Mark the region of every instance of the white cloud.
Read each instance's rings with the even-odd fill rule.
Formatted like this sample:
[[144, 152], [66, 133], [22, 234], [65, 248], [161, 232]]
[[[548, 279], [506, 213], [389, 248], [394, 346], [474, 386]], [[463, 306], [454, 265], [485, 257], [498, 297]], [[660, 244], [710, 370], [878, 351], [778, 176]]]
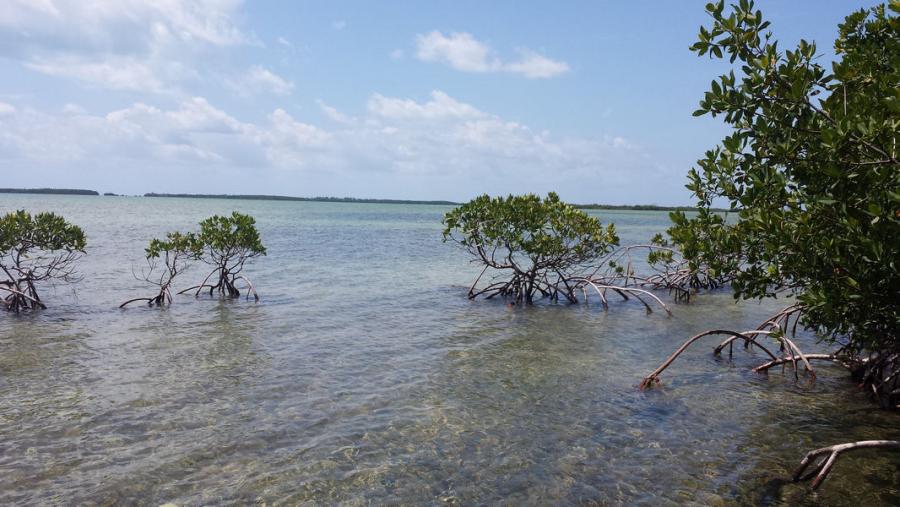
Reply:
[[[643, 152], [623, 137], [558, 138], [520, 123], [509, 121], [460, 101], [440, 91], [433, 91], [425, 101], [374, 94], [367, 101], [365, 114], [357, 119], [320, 101], [319, 106], [332, 123], [328, 129], [297, 119], [283, 109], [275, 109], [262, 122], [244, 122], [198, 97], [181, 101], [174, 107], [165, 108], [140, 102], [105, 114], [52, 114], [0, 104], [0, 165], [0, 171], [15, 167], [15, 178], [39, 173], [60, 183], [91, 187], [126, 186], [133, 192], [154, 190], [140, 187], [161, 180], [155, 176], [164, 170], [169, 191], [253, 192], [310, 195], [324, 194], [450, 198], [463, 198], [479, 192], [499, 193], [558, 190], [581, 200], [603, 200], [603, 190], [618, 192], [607, 199], [616, 199], [631, 186], [638, 195], [657, 171]], [[222, 181], [222, 187], [208, 187], [209, 180]], [[9, 185], [29, 186], [24, 181], [8, 181]]]
[[553, 60], [528, 49], [519, 49], [519, 60], [504, 63], [489, 45], [478, 40], [471, 34], [464, 32], [456, 32], [445, 35], [439, 31], [433, 31], [427, 34], [416, 36], [416, 57], [421, 61], [446, 64], [457, 70], [476, 73], [495, 72], [507, 72], [524, 76], [531, 79], [551, 78], [567, 72], [571, 69], [566, 62]]
[[334, 20], [331, 25], [333, 29], [339, 31], [343, 30], [347, 26], [347, 22], [344, 20]]
[[25, 63], [26, 68], [50, 75], [72, 78], [82, 81], [94, 86], [100, 86], [112, 89], [157, 92], [163, 92], [166, 87], [160, 77], [162, 73], [147, 62], [142, 62], [130, 57], [112, 56], [102, 60], [88, 60], [76, 55], [69, 55], [50, 59], [38, 59]]
[[276, 95], [288, 95], [293, 91], [294, 85], [292, 82], [259, 65], [255, 65], [246, 71], [242, 76], [237, 79], [229, 79], [225, 81], [231, 88], [240, 94], [246, 96], [262, 93], [272, 93]]
[[339, 111], [335, 107], [330, 106], [320, 99], [317, 102], [323, 114], [331, 120], [337, 123], [348, 124], [354, 123], [357, 120]]
[[7, 0], [0, 3], [0, 55], [20, 61], [31, 70], [50, 75], [71, 78], [99, 87], [160, 93], [173, 90], [186, 79], [196, 78], [201, 55], [208, 50], [256, 42], [254, 38], [242, 32], [235, 21], [241, 2], [237, 0]]
[[277, 41], [278, 43], [289, 48], [293, 47], [292, 43], [282, 36], [278, 36]]
[[498, 59], [490, 59], [490, 48], [476, 39], [469, 33], [452, 33], [447, 37], [437, 30], [424, 35], [418, 35], [416, 39], [416, 55], [418, 59], [427, 62], [436, 62], [448, 64], [454, 69], [466, 72], [486, 72], [499, 69], [501, 65]]
[[421, 104], [411, 99], [389, 98], [376, 93], [371, 96], [366, 107], [370, 113], [377, 117], [395, 120], [402, 120], [407, 119], [416, 120], [465, 119], [482, 118], [485, 114], [468, 104], [457, 101], [442, 91], [435, 90], [431, 94], [431, 100]]
[[516, 61], [504, 65], [504, 70], [509, 72], [521, 74], [528, 78], [534, 79], [545, 78], [551, 78], [569, 71], [570, 69], [566, 62], [558, 61], [553, 60], [544, 56], [528, 50], [520, 50], [520, 59]]
[[85, 114], [87, 111], [81, 106], [77, 104], [72, 103], [68, 103], [63, 106], [62, 111], [63, 113], [71, 115], [76, 115]]

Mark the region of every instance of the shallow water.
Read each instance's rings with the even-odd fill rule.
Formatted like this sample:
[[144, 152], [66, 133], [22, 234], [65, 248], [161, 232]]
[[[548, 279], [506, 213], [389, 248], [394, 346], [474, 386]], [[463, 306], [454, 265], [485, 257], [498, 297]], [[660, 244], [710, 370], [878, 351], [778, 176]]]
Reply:
[[[32, 315], [0, 317], [0, 504], [349, 504], [757, 504], [897, 505], [900, 501], [900, 456], [867, 451], [842, 457], [817, 497], [784, 480], [807, 450], [848, 440], [900, 437], [897, 416], [876, 410], [838, 368], [822, 365], [815, 384], [780, 371], [764, 378], [748, 371], [764, 357], [736, 348], [733, 362], [712, 357], [713, 341], [694, 347], [662, 375], [663, 387], [640, 393], [636, 384], [687, 337], [705, 328], [753, 328], [785, 302], [735, 304], [728, 293], [703, 295], [690, 305], [674, 305], [671, 319], [659, 312], [648, 315], [636, 304], [616, 301], [607, 312], [596, 306], [543, 305], [511, 309], [496, 301], [468, 301], [465, 288], [478, 271], [459, 250], [440, 241], [440, 216], [449, 208], [433, 206], [17, 195], [0, 195], [0, 214], [17, 208], [57, 211], [85, 229], [90, 245], [79, 266], [84, 279], [75, 286], [44, 290], [49, 309]], [[131, 275], [143, 265], [142, 253], [148, 239], [172, 229], [191, 229], [203, 217], [233, 210], [254, 214], [269, 253], [247, 269], [262, 297], [261, 303], [180, 296], [170, 309], [115, 308], [122, 301], [151, 292]], [[602, 220], [615, 222], [624, 243], [644, 242], [667, 225], [665, 212], [601, 212]], [[179, 280], [183, 287], [198, 282], [206, 273], [198, 265]], [[806, 335], [799, 344], [810, 352], [827, 350]]]

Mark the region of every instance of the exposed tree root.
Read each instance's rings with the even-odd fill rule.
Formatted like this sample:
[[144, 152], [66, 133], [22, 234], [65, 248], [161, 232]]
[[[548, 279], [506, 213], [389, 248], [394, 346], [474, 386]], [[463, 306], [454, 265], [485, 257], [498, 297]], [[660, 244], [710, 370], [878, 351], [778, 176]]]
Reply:
[[[730, 282], [730, 277], [713, 275], [707, 267], [692, 269], [678, 250], [669, 246], [654, 244], [637, 244], [620, 248], [605, 259], [605, 264], [609, 269], [599, 267], [587, 277], [591, 278], [602, 273], [606, 279], [621, 278], [624, 286], [632, 285], [653, 291], [666, 290], [672, 295], [676, 302], [688, 302], [693, 294], [701, 290], [712, 290], [723, 286]], [[647, 276], [636, 275], [632, 256], [634, 252], [648, 252], [649, 267], [653, 272]]]
[[[179, 291], [178, 294], [183, 294], [191, 291], [195, 291], [195, 297], [199, 295], [204, 289], [208, 289], [209, 296], [215, 292], [231, 298], [239, 298], [242, 292], [237, 288], [236, 283], [240, 279], [247, 285], [246, 297], [249, 301], [251, 294], [258, 303], [259, 297], [254, 287], [248, 278], [235, 272], [234, 274], [226, 268], [220, 266], [211, 271], [200, 285], [193, 286]], [[215, 285], [206, 283], [217, 273], [219, 279]]]
[[[151, 249], [155, 245], [161, 244], [162, 248], [158, 251], [158, 255], [147, 255], [147, 266], [140, 275], [132, 271], [135, 279], [142, 280], [159, 288], [155, 296], [135, 298], [122, 303], [118, 308], [124, 308], [130, 304], [141, 301], [146, 301], [147, 305], [151, 307], [155, 306], [159, 307], [170, 305], [173, 301], [170, 289], [177, 275], [187, 268], [189, 261], [193, 258], [191, 253], [178, 245], [173, 245], [170, 241], [179, 241], [183, 236], [177, 233], [169, 233], [170, 243], [163, 243], [157, 240], [151, 241]], [[160, 268], [160, 259], [163, 263], [158, 276], [153, 274]]]
[[[852, 361], [849, 357], [836, 354], [828, 354], [815, 353], [811, 354], [806, 354], [802, 357], [809, 361], [814, 360], [828, 361], [851, 369]], [[786, 356], [770, 361], [753, 368], [752, 371], [756, 373], [765, 373], [770, 369], [776, 366], [792, 363], [796, 366], [796, 358], [791, 356]]]
[[859, 382], [861, 387], [867, 387], [871, 394], [883, 408], [892, 409], [900, 409], [900, 353], [886, 353], [873, 353], [866, 357], [856, 361], [853, 373], [854, 378]]
[[[805, 354], [787, 334], [787, 330], [791, 327], [791, 334], [795, 336], [802, 309], [802, 305], [794, 304], [783, 309], [765, 321], [757, 329], [741, 332], [725, 330], [714, 330], [701, 333], [690, 338], [659, 367], [641, 381], [641, 390], [659, 382], [658, 375], [663, 371], [682, 353], [692, 344], [701, 338], [709, 335], [722, 334], [730, 335], [714, 349], [714, 354], [719, 355], [727, 346], [729, 350], [729, 358], [732, 357], [733, 342], [738, 339], [744, 340], [744, 347], [748, 348], [752, 345], [764, 351], [770, 356], [771, 360], [753, 369], [754, 372], [766, 372], [773, 366], [790, 363], [794, 368], [795, 378], [799, 378], [798, 362], [803, 364], [804, 368], [814, 380], [817, 375], [808, 359], [825, 359], [834, 361], [849, 367], [852, 361], [837, 354]], [[758, 342], [757, 336], [768, 336], [780, 343], [780, 350], [783, 356], [779, 358]]]
[[8, 293], [2, 300], [5, 310], [19, 313], [24, 310], [33, 310], [39, 308], [46, 309], [46, 307], [41, 301], [33, 284], [27, 280], [19, 280], [15, 282], [6, 282], [0, 283], [0, 291]]
[[31, 310], [47, 309], [37, 292], [36, 284], [46, 281], [59, 280], [69, 282], [77, 282], [80, 278], [75, 271], [74, 263], [80, 258], [81, 250], [50, 252], [37, 250], [28, 254], [27, 250], [36, 246], [30, 243], [28, 247], [8, 255], [4, 259], [4, 252], [0, 252], [0, 271], [5, 278], [0, 280], [0, 290], [3, 294], [2, 302], [5, 310], [15, 313]]
[[[884, 440], [869, 440], [840, 444], [814, 450], [806, 454], [793, 474], [793, 482], [806, 481], [815, 476], [811, 484], [811, 489], [816, 490], [829, 474], [837, 458], [843, 453], [853, 450], [879, 448], [900, 451], [900, 441]], [[809, 472], [804, 473], [811, 463], [818, 457], [822, 457]]]
[[[632, 286], [610, 284], [603, 278], [571, 277], [570, 278], [561, 280], [565, 283], [566, 291], [566, 296], [571, 300], [575, 299], [575, 290], [582, 290], [586, 303], [588, 300], [588, 295], [589, 291], [585, 290], [588, 287], [593, 288], [597, 294], [604, 308], [608, 308], [608, 304], [607, 291], [611, 291], [619, 295], [625, 300], [630, 300], [629, 296], [633, 297], [643, 304], [648, 314], [653, 312], [653, 308], [644, 298], [650, 299], [660, 307], [671, 317], [672, 313], [668, 306], [658, 297], [647, 290]], [[556, 289], [559, 290], [558, 284]]]
[[[729, 278], [715, 276], [707, 269], [691, 269], [678, 251], [667, 246], [643, 244], [621, 247], [598, 260], [596, 264], [572, 266], [565, 268], [540, 265], [529, 268], [522, 267], [509, 253], [501, 248], [486, 249], [478, 245], [468, 245], [469, 250], [485, 266], [469, 287], [468, 296], [471, 300], [480, 297], [489, 299], [499, 296], [512, 299], [516, 302], [532, 303], [536, 298], [547, 297], [554, 301], [564, 299], [572, 304], [580, 302], [580, 297], [587, 303], [595, 293], [604, 309], [609, 308], [609, 295], [617, 295], [626, 300], [634, 299], [642, 304], [649, 314], [658, 307], [671, 316], [671, 310], [654, 292], [666, 290], [677, 302], [688, 301], [697, 290], [717, 288], [729, 282]], [[651, 275], [637, 275], [633, 256], [635, 252], [648, 252], [659, 260], [650, 262]], [[496, 277], [484, 287], [477, 287], [490, 268], [511, 275]]]
[[732, 336], [743, 339], [748, 346], [751, 344], [763, 351], [773, 360], [779, 359], [765, 347], [758, 343], [751, 337], [756, 331], [750, 331], [747, 333], [740, 333], [728, 330], [712, 330], [703, 332], [692, 337], [685, 342], [656, 369], [644, 378], [639, 386], [643, 390], [659, 382], [658, 377], [664, 370], [673, 363], [676, 358], [680, 355], [693, 343], [706, 336], [723, 334]]
[[146, 301], [148, 306], [156, 306], [161, 307], [172, 303], [172, 297], [168, 287], [163, 287], [157, 296], [151, 297], [145, 297], [132, 299], [121, 304], [118, 308], [124, 308], [128, 305], [140, 301]]

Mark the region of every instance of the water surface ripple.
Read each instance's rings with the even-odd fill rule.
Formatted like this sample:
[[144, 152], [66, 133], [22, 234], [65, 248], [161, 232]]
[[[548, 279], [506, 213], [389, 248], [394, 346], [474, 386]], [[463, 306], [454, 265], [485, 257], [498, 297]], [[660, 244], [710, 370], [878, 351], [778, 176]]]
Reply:
[[[17, 208], [57, 211], [85, 228], [90, 247], [79, 268], [86, 278], [73, 289], [64, 285], [44, 293], [50, 309], [29, 316], [0, 315], [0, 504], [272, 504], [276, 505], [599, 504], [685, 505], [758, 504], [900, 505], [900, 461], [896, 455], [867, 453], [842, 458], [820, 494], [812, 498], [784, 479], [806, 450], [847, 440], [900, 437], [896, 416], [875, 410], [838, 368], [823, 366], [815, 385], [777, 372], [763, 378], [747, 371], [763, 357], [738, 349], [732, 362], [711, 356], [712, 342], [692, 349], [662, 376], [663, 388], [641, 393], [636, 384], [688, 336], [709, 327], [744, 328], [755, 326], [782, 303], [735, 304], [727, 293], [704, 295], [691, 305], [676, 305], [674, 317], [645, 313], [638, 305], [616, 302], [608, 312], [596, 306], [543, 305], [509, 310], [501, 303], [466, 300], [465, 286], [478, 271], [459, 250], [440, 242], [440, 217], [447, 207], [427, 206], [58, 196], [0, 195], [0, 214]], [[172, 229], [191, 229], [201, 218], [234, 209], [255, 215], [269, 254], [247, 270], [263, 297], [260, 303], [180, 296], [169, 309], [115, 308], [121, 302], [150, 290], [132, 277], [148, 239]], [[601, 219], [615, 222], [625, 243], [645, 241], [667, 224], [664, 212], [602, 212]], [[180, 279], [183, 287], [206, 275], [198, 265]], [[824, 350], [808, 335], [799, 341], [809, 351]]]

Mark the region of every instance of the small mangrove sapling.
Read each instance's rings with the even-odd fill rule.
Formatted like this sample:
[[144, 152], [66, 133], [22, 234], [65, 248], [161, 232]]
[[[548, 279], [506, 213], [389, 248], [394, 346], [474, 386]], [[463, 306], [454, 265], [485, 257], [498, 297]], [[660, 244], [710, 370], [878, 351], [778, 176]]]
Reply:
[[[134, 274], [136, 278], [143, 280], [158, 287], [158, 291], [155, 296], [132, 299], [121, 304], [120, 308], [139, 301], [146, 301], [149, 306], [163, 306], [173, 303], [170, 288], [176, 276], [187, 268], [190, 262], [199, 259], [203, 251], [203, 245], [195, 233], [169, 232], [164, 240], [153, 238], [145, 251], [148, 266], [141, 276]], [[163, 265], [160, 269], [160, 260]], [[155, 272], [159, 272], [158, 276]]]
[[[445, 214], [443, 237], [444, 241], [453, 241], [465, 249], [484, 268], [469, 290], [468, 297], [473, 299], [481, 295], [489, 299], [498, 295], [512, 298], [516, 301], [531, 304], [537, 295], [556, 299], [561, 294], [576, 303], [574, 289], [566, 281], [574, 272], [608, 253], [618, 242], [614, 226], [603, 227], [599, 220], [560, 200], [557, 194], [550, 192], [545, 199], [533, 194], [503, 197], [480, 196]], [[476, 287], [488, 268], [500, 272], [499, 278], [483, 288]]]
[[5, 279], [0, 279], [0, 293], [6, 293], [2, 301], [6, 310], [18, 313], [23, 310], [46, 308], [38, 294], [36, 283], [58, 281], [71, 282], [79, 280], [75, 270], [75, 263], [84, 252], [86, 241], [83, 230], [79, 227], [69, 223], [62, 217], [50, 212], [44, 212], [32, 215], [22, 209], [0, 217], [0, 268]]
[[[201, 284], [182, 290], [179, 294], [194, 290], [197, 297], [203, 289], [209, 289], [210, 296], [215, 292], [233, 298], [240, 297], [241, 292], [237, 287], [238, 281], [243, 281], [247, 288], [247, 299], [252, 294], [256, 301], [260, 299], [249, 279], [241, 274], [246, 262], [255, 257], [266, 254], [266, 249], [261, 242], [254, 217], [234, 211], [230, 216], [213, 216], [204, 220], [200, 224], [199, 240], [202, 245], [201, 261], [214, 267]], [[208, 283], [213, 279], [216, 283]]]

